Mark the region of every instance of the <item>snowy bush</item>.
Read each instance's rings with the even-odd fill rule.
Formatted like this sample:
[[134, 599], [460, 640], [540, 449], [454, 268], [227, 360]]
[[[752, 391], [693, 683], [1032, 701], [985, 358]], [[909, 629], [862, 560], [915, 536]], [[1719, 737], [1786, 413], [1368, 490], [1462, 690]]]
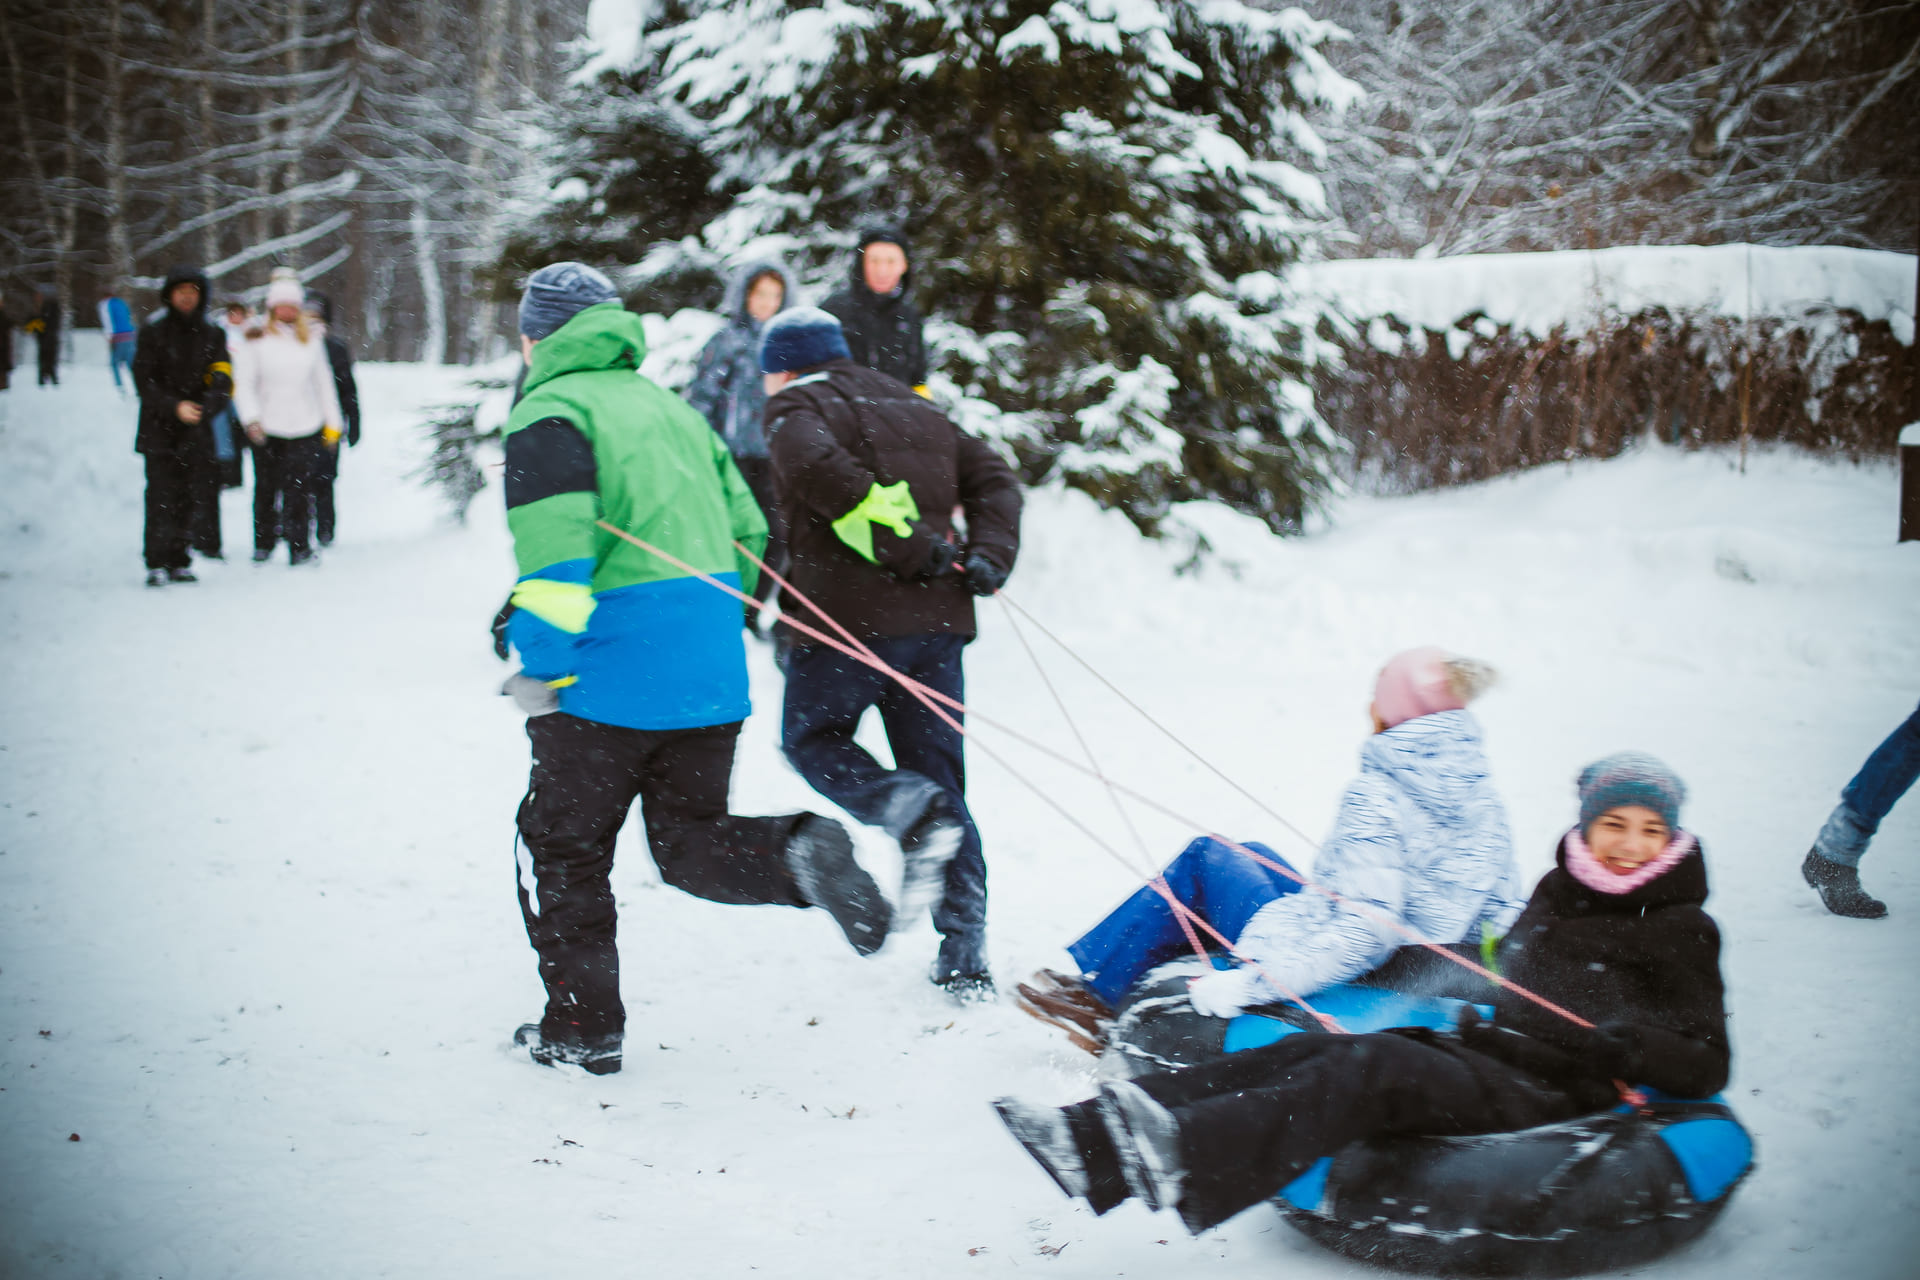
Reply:
[[548, 163], [557, 200], [523, 228], [514, 250], [521, 264], [567, 254], [621, 269], [638, 306], [665, 314], [716, 302], [729, 264], [749, 255], [782, 254], [817, 296], [845, 280], [859, 227], [879, 221], [903, 227], [911, 243], [915, 297], [930, 318], [934, 397], [969, 428], [1000, 443], [1035, 481], [1049, 475], [1094, 494], [1150, 530], [1175, 501], [1221, 497], [1281, 530], [1295, 527], [1332, 472], [1340, 444], [1316, 415], [1304, 381], [1319, 349], [1312, 321], [1283, 284], [1323, 212], [1319, 182], [1294, 163], [1320, 151], [1306, 113], [1345, 107], [1355, 90], [1328, 66], [1320, 47], [1340, 33], [1294, 9], [1271, 14], [1232, 0], [876, 0], [805, 5], [781, 0], [598, 0], [590, 24], [593, 48]]

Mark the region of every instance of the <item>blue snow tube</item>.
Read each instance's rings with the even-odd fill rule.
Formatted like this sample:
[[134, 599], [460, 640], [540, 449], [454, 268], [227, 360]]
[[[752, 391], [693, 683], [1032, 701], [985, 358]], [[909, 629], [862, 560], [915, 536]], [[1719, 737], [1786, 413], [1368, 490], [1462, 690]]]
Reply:
[[[1279, 1193], [1274, 1202], [1292, 1225], [1327, 1248], [1361, 1261], [1396, 1270], [1447, 1276], [1571, 1276], [1645, 1263], [1705, 1233], [1753, 1165], [1753, 1143], [1723, 1099], [1680, 1100], [1650, 1091], [1646, 1108], [1623, 1107], [1523, 1131], [1461, 1137], [1400, 1137], [1363, 1140], [1318, 1161]], [[1138, 987], [1124, 1004], [1108, 1039], [1112, 1052], [1130, 1073], [1186, 1065], [1272, 1042], [1314, 1025], [1300, 1010], [1271, 1008], [1224, 1021], [1195, 1013], [1184, 999], [1185, 975]], [[1409, 1026], [1451, 1028], [1464, 1001], [1343, 985], [1319, 993], [1311, 1003], [1352, 1032]]]

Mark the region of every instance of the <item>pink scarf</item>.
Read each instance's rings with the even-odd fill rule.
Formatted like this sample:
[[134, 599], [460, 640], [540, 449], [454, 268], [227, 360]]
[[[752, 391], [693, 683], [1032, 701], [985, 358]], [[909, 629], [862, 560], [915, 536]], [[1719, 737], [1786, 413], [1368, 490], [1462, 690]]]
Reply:
[[1628, 874], [1618, 875], [1607, 869], [1594, 855], [1577, 826], [1567, 834], [1566, 869], [1585, 886], [1601, 893], [1619, 895], [1633, 891], [1668, 871], [1696, 847], [1695, 837], [1684, 831], [1676, 831], [1666, 848], [1659, 855]]

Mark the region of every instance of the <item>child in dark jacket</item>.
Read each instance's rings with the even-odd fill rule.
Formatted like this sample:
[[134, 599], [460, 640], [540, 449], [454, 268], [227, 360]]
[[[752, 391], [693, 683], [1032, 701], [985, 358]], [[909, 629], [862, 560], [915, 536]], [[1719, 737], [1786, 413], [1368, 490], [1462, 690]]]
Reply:
[[1730, 1068], [1717, 928], [1702, 906], [1709, 890], [1699, 842], [1676, 825], [1685, 787], [1667, 767], [1649, 756], [1625, 752], [1590, 765], [1580, 776], [1581, 817], [1499, 951], [1499, 971], [1508, 981], [1596, 1025], [1583, 1026], [1504, 986], [1480, 996], [1496, 1013], [1489, 1023], [1469, 1013], [1456, 1036], [1406, 1028], [1368, 1035], [1301, 1033], [1209, 1063], [1108, 1085], [1097, 1098], [1055, 1110], [1003, 1099], [995, 1104], [1004, 1123], [1068, 1194], [1083, 1196], [1101, 1214], [1132, 1194], [1155, 1208], [1174, 1207], [1196, 1235], [1274, 1194], [1318, 1159], [1365, 1137], [1391, 1135], [1463, 1135], [1516, 1130], [1564, 1120], [1606, 1107], [1628, 1082], [1694, 1098], [1724, 1088]]

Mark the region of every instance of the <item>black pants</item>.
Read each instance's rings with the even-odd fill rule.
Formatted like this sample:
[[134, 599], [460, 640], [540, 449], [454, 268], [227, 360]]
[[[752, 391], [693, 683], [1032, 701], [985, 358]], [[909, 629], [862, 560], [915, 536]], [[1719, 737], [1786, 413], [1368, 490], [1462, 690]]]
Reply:
[[624, 1031], [624, 1008], [620, 998], [615, 903], [609, 881], [616, 837], [635, 798], [640, 798], [650, 851], [664, 882], [698, 897], [722, 903], [805, 906], [785, 860], [785, 844], [803, 814], [737, 818], [726, 811], [738, 723], [682, 730], [648, 731], [607, 725], [556, 712], [527, 720], [534, 758], [529, 789], [517, 816], [522, 843], [517, 861], [519, 901], [549, 1000], [540, 1026], [543, 1039], [555, 1042], [588, 1040]]
[[[896, 839], [903, 833], [891, 819], [897, 789], [904, 783], [931, 781], [944, 791], [963, 826], [962, 843], [948, 870], [944, 894], [932, 917], [943, 938], [936, 964], [938, 976], [985, 973], [986, 871], [980, 838], [965, 801], [964, 738], [895, 680], [829, 647], [818, 645], [792, 648], [787, 658], [782, 743], [787, 759], [808, 783], [864, 823], [887, 828]], [[867, 643], [880, 659], [903, 674], [957, 701], [964, 701], [963, 655], [966, 637], [940, 634], [876, 639]], [[897, 768], [888, 771], [854, 740], [865, 710], [878, 706]]]
[[196, 493], [195, 482], [201, 468], [197, 456], [189, 450], [163, 452], [151, 451], [144, 454], [146, 474], [144, 546], [145, 563], [148, 569], [184, 569], [190, 565], [189, 549]]
[[58, 375], [57, 371], [59, 344], [57, 335], [41, 335], [36, 337], [38, 364], [38, 385], [58, 385]]
[[[769, 532], [768, 541], [762, 557], [766, 564], [783, 576], [787, 575], [789, 563], [784, 524], [774, 494], [770, 458], [763, 456], [736, 456], [734, 461], [767, 521]], [[753, 596], [758, 600], [771, 603], [778, 588], [771, 577], [763, 572], [759, 576]], [[749, 623], [757, 628], [763, 626], [759, 610], [749, 609]]]
[[[1348, 1035], [1299, 1032], [1268, 1046], [1234, 1053], [1212, 1063], [1139, 1077], [1135, 1082], [1178, 1119], [1186, 1180], [1178, 1212], [1193, 1232], [1203, 1231], [1276, 1194], [1318, 1159], [1366, 1137], [1389, 1135], [1461, 1135], [1516, 1130], [1572, 1118], [1592, 1108], [1532, 1075], [1431, 1033]], [[1090, 1199], [1099, 1213], [1127, 1197], [1109, 1139], [1090, 1100], [1065, 1109], [1091, 1176]]]
[[209, 453], [195, 456], [190, 482], [192, 505], [189, 521], [189, 533], [192, 547], [206, 555], [217, 556], [222, 554], [222, 533], [220, 497], [224, 487], [225, 464]]
[[268, 437], [253, 449], [255, 472], [254, 507], [255, 550], [271, 551], [283, 535], [293, 555], [302, 556], [310, 550], [314, 477], [326, 463], [327, 448], [319, 431], [309, 436], [297, 438]]
[[325, 546], [333, 541], [335, 534], [334, 484], [338, 474], [341, 445], [327, 451], [313, 477], [313, 504], [315, 537]]

